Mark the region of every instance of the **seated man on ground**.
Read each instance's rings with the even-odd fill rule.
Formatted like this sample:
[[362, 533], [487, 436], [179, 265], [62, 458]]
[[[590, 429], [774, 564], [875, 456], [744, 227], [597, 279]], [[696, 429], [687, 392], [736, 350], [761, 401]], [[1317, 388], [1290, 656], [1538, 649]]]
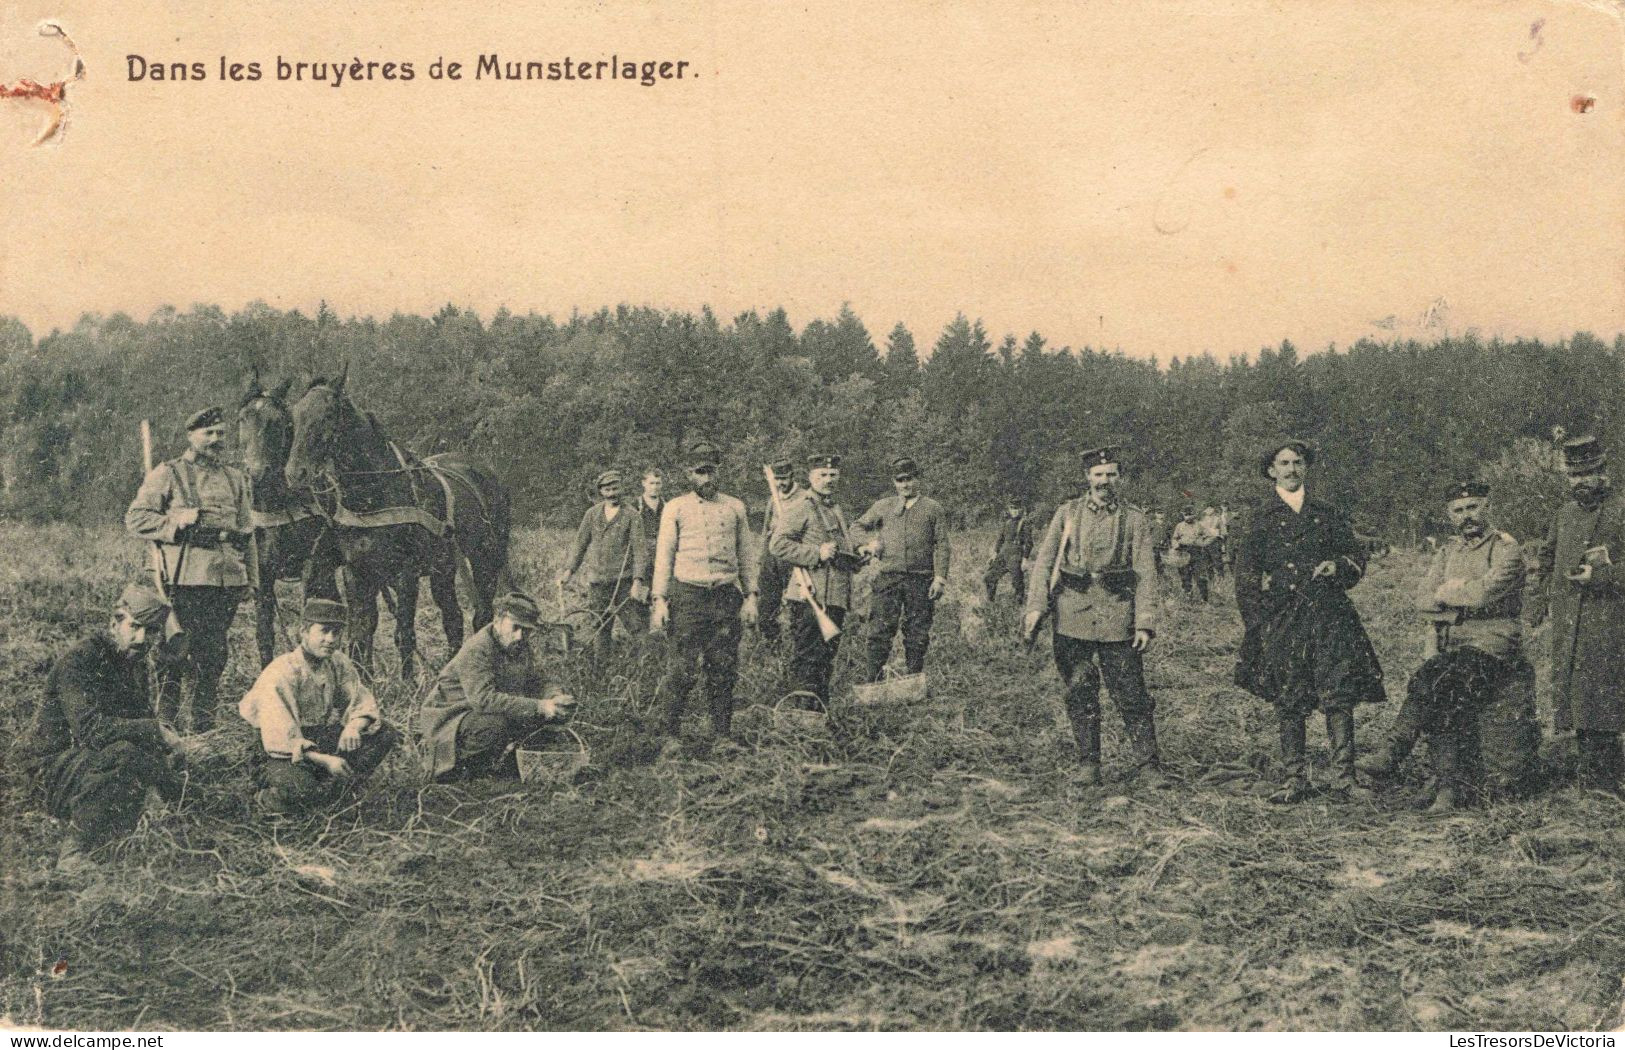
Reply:
[[493, 622], [474, 634], [442, 671], [418, 719], [422, 728], [426, 771], [431, 779], [443, 782], [483, 777], [518, 778], [515, 747], [550, 721], [566, 717], [575, 700], [546, 679], [537, 666], [528, 638], [541, 625], [538, 605], [524, 593], [510, 592], [495, 600]]
[[149, 787], [171, 802], [180, 795], [181, 738], [157, 720], [149, 694], [146, 655], [151, 639], [162, 632], [171, 610], [153, 590], [137, 584], [124, 588], [106, 627], [78, 642], [55, 662], [47, 678], [44, 701], [20, 749], [24, 769], [42, 791], [49, 814], [68, 823], [69, 832], [61, 844], [57, 867], [68, 873], [88, 872], [94, 865], [90, 852], [130, 833], [139, 821]]
[[376, 698], [349, 657], [340, 651], [347, 620], [345, 605], [325, 599], [309, 599], [303, 608], [298, 647], [267, 664], [239, 706], [240, 715], [260, 732], [261, 749], [256, 756], [257, 805], [266, 814], [287, 814], [334, 802], [348, 781], [369, 776], [400, 741], [400, 732], [383, 722]]

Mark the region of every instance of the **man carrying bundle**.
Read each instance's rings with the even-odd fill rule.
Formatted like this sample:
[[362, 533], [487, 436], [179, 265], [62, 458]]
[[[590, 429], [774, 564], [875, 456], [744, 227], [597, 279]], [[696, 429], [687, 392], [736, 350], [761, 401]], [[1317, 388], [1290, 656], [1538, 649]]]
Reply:
[[790, 670], [797, 691], [806, 695], [810, 708], [827, 711], [834, 660], [840, 641], [838, 629], [852, 600], [852, 572], [862, 564], [851, 542], [845, 514], [834, 498], [840, 479], [841, 456], [822, 453], [808, 459], [810, 495], [787, 507], [769, 539], [769, 549], [775, 556], [805, 572], [794, 573], [785, 597], [789, 605], [794, 652]]
[[1100, 694], [1102, 679], [1120, 713], [1132, 747], [1135, 780], [1148, 787], [1163, 788], [1170, 783], [1162, 772], [1154, 722], [1154, 702], [1145, 686], [1142, 657], [1153, 641], [1158, 603], [1150, 524], [1146, 512], [1118, 500], [1120, 450], [1112, 445], [1083, 453], [1089, 494], [1059, 507], [1037, 548], [1023, 620], [1023, 634], [1032, 639], [1046, 613], [1052, 617], [1054, 659], [1066, 686], [1065, 705], [1081, 754], [1083, 783], [1092, 787], [1101, 783]]
[[647, 558], [642, 513], [621, 504], [623, 480], [619, 471], [606, 470], [597, 477], [596, 486], [601, 502], [590, 507], [583, 516], [571, 552], [558, 579], [562, 587], [585, 567], [589, 592], [589, 605], [597, 624], [591, 644], [593, 659], [601, 666], [609, 653], [614, 622], [618, 616], [625, 631], [635, 636], [645, 627], [634, 605], [647, 597], [643, 582]]
[[269, 663], [239, 705], [240, 715], [259, 732], [261, 746], [255, 757], [256, 805], [268, 817], [288, 814], [331, 803], [353, 777], [366, 778], [400, 741], [400, 733], [382, 720], [377, 700], [341, 647], [347, 622], [347, 609], [340, 603], [324, 599], [308, 599], [302, 612], [298, 647]]
[[93, 869], [91, 852], [136, 828], [149, 787], [171, 802], [180, 792], [181, 739], [157, 720], [149, 696], [146, 654], [152, 641], [162, 635], [171, 610], [152, 589], [134, 584], [124, 589], [105, 628], [81, 640], [55, 662], [46, 680], [44, 701], [20, 750], [24, 772], [42, 791], [48, 813], [69, 825], [58, 855], [58, 868], [69, 875]]
[[867, 682], [880, 681], [895, 635], [901, 626], [907, 672], [916, 675], [924, 670], [935, 604], [945, 594], [950, 557], [947, 523], [941, 503], [918, 492], [920, 470], [914, 458], [902, 456], [892, 461], [896, 495], [879, 500], [854, 523], [854, 528], [878, 534], [858, 551], [879, 562], [879, 571], [873, 583], [867, 644]]

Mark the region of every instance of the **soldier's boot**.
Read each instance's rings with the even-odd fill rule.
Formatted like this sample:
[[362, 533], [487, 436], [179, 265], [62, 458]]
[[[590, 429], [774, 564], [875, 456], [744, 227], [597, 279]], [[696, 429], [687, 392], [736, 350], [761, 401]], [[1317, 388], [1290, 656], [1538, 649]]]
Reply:
[[1158, 790], [1166, 789], [1172, 786], [1172, 782], [1162, 770], [1154, 723], [1152, 716], [1146, 715], [1134, 719], [1128, 728], [1134, 755], [1135, 770], [1134, 777], [1136, 783], [1149, 789]]
[[1099, 713], [1074, 709], [1069, 711], [1073, 729], [1080, 753], [1080, 780], [1087, 786], [1098, 786], [1101, 782], [1100, 764], [1101, 750]]
[[1327, 793], [1337, 801], [1361, 801], [1369, 799], [1371, 792], [1357, 783], [1355, 764], [1355, 721], [1352, 708], [1325, 712], [1325, 724], [1331, 752], [1328, 772]]
[[1279, 714], [1280, 758], [1283, 776], [1281, 786], [1268, 799], [1275, 804], [1292, 804], [1307, 798], [1310, 793], [1307, 770], [1306, 731], [1304, 719], [1298, 715]]
[[1430, 815], [1447, 815], [1464, 806], [1459, 734], [1451, 731], [1441, 730], [1428, 733], [1428, 750], [1433, 773], [1433, 782], [1431, 794], [1425, 792], [1418, 800], [1418, 808], [1422, 808]]
[[1377, 751], [1356, 762], [1356, 770], [1373, 777], [1386, 779], [1395, 776], [1405, 760], [1413, 751], [1422, 734], [1419, 706], [1407, 696], [1400, 709], [1384, 743]]

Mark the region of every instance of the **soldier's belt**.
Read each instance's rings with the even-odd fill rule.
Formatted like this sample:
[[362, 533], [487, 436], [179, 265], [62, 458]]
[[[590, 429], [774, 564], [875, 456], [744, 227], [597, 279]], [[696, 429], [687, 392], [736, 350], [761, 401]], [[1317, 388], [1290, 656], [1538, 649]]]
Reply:
[[1131, 593], [1138, 580], [1137, 573], [1132, 569], [1109, 569], [1083, 573], [1063, 569], [1058, 573], [1061, 588], [1084, 594], [1096, 586], [1101, 586], [1109, 593], [1117, 597], [1125, 597]]

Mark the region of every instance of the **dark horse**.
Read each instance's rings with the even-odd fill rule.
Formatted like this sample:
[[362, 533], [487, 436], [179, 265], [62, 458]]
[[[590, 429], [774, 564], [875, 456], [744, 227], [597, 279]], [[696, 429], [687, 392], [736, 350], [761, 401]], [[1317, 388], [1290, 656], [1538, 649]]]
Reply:
[[460, 650], [465, 632], [456, 594], [457, 565], [466, 558], [474, 600], [473, 627], [476, 631], [491, 621], [493, 600], [506, 583], [511, 511], [507, 490], [487, 471], [451, 453], [420, 460], [389, 440], [372, 417], [362, 414], [344, 392], [346, 371], [335, 380], [317, 377], [294, 407], [292, 447], [284, 475], [292, 488], [312, 487], [328, 527], [318, 548], [331, 547], [345, 568], [357, 653], [367, 662], [377, 624], [377, 596], [388, 587], [395, 595], [397, 646], [402, 656], [402, 676], [409, 675], [416, 646], [415, 616], [420, 575], [429, 575], [431, 592], [441, 613], [449, 655]]
[[308, 491], [295, 491], [288, 486], [284, 473], [292, 443], [294, 421], [285, 401], [292, 379], [264, 391], [256, 368], [238, 408], [239, 443], [250, 480], [260, 583], [255, 595], [256, 637], [263, 667], [277, 655], [275, 584], [280, 580], [302, 579], [305, 593], [334, 593], [330, 574], [325, 583], [310, 578], [318, 563], [310, 556], [326, 523], [317, 513]]

